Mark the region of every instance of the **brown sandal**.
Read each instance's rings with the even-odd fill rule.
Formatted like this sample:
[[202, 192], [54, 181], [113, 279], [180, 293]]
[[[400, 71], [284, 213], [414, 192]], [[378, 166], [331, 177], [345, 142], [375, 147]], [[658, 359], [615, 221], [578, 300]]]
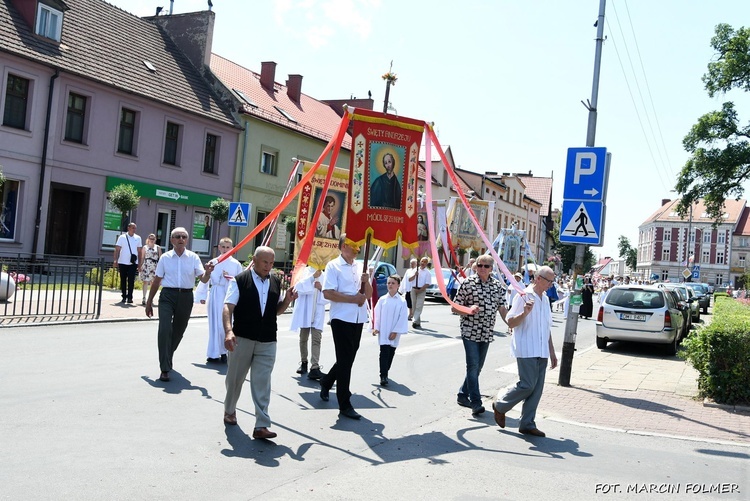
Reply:
[[229, 414], [225, 412], [224, 415], [224, 423], [228, 425], [237, 425], [236, 412], [236, 411], [233, 413]]

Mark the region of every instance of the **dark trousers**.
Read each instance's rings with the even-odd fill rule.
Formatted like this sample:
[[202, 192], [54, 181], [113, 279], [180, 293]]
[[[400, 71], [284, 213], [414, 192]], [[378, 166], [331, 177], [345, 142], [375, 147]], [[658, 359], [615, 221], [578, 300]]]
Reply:
[[405, 298], [407, 306], [410, 310], [412, 307], [411, 294], [410, 292], [406, 292], [405, 294]]
[[123, 300], [128, 300], [132, 301], [133, 297], [133, 293], [137, 268], [137, 264], [124, 265], [120, 263], [118, 265], [118, 269], [120, 276], [121, 288], [121, 292]]
[[396, 348], [390, 345], [380, 345], [380, 353], [379, 357], [380, 371], [380, 378], [387, 378], [395, 354]]
[[330, 324], [335, 347], [336, 361], [329, 371], [327, 375], [320, 380], [321, 386], [330, 389], [336, 382], [336, 393], [340, 411], [352, 407], [350, 401], [351, 394], [350, 389], [351, 371], [360, 343], [363, 324], [346, 322], [338, 319], [333, 319]]
[[180, 343], [189, 321], [193, 306], [193, 295], [192, 290], [184, 292], [178, 290], [162, 288], [159, 298], [158, 310], [159, 314], [158, 345], [160, 367], [161, 371], [168, 371], [172, 370], [173, 355]]

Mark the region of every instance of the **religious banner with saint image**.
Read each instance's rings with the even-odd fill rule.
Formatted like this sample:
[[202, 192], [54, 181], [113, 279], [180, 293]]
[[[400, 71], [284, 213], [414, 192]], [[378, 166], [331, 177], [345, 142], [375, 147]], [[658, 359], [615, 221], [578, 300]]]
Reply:
[[386, 248], [396, 245], [400, 237], [403, 246], [412, 249], [418, 245], [417, 224], [418, 203], [417, 196], [417, 181], [419, 150], [425, 122], [356, 108], [352, 116], [353, 125], [349, 196], [347, 211], [347, 239], [354, 244], [363, 245], [369, 232], [373, 244]]
[[[323, 187], [329, 166], [321, 164], [312, 179], [303, 187], [299, 198], [297, 214], [297, 229], [295, 239], [295, 251], [294, 258], [296, 262], [306, 238], [313, 238], [312, 248], [307, 264], [317, 269], [323, 270], [328, 262], [339, 255], [338, 240], [345, 229], [346, 214], [345, 210], [349, 184], [349, 174], [347, 170], [342, 168], [335, 168], [327, 191], [322, 201]], [[307, 173], [315, 165], [310, 162], [303, 162], [302, 172]], [[315, 228], [310, 227], [314, 214], [320, 211], [319, 219]]]
[[460, 204], [455, 204], [452, 211], [448, 214], [449, 228], [452, 240], [456, 248], [469, 249], [480, 251], [483, 247], [483, 241], [479, 231], [487, 233], [487, 219], [490, 208], [489, 201], [473, 200], [469, 204], [481, 227], [478, 230], [467, 213], [467, 208]]

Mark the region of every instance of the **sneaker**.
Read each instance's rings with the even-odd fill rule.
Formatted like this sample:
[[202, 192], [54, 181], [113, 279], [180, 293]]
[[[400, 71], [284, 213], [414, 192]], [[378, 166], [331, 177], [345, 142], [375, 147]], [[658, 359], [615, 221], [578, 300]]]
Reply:
[[301, 362], [300, 366], [299, 367], [296, 372], [298, 374], [306, 374], [308, 371], [308, 362]]
[[146, 298], [142, 299], [142, 303], [140, 304], [145, 305], [146, 305], [146, 299], [144, 299]]
[[312, 380], [320, 380], [323, 376], [327, 375], [321, 371], [319, 367], [318, 368], [314, 368], [310, 370], [307, 377]]
[[469, 408], [472, 407], [472, 406], [469, 399], [466, 395], [461, 394], [457, 394], [457, 401], [458, 405]]

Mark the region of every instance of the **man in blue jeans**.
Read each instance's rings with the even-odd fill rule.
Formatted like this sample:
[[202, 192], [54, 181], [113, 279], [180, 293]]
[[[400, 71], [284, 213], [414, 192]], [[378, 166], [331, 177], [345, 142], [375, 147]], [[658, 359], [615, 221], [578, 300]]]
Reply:
[[484, 412], [479, 385], [479, 375], [482, 369], [490, 343], [494, 338], [494, 327], [498, 310], [504, 321], [507, 310], [505, 300], [506, 289], [498, 280], [491, 276], [494, 261], [491, 255], [482, 255], [476, 259], [476, 273], [464, 280], [456, 294], [455, 302], [470, 309], [469, 313], [452, 308], [453, 312], [461, 315], [460, 327], [466, 358], [466, 376], [457, 396], [457, 403], [462, 406], [471, 408], [473, 416]]

